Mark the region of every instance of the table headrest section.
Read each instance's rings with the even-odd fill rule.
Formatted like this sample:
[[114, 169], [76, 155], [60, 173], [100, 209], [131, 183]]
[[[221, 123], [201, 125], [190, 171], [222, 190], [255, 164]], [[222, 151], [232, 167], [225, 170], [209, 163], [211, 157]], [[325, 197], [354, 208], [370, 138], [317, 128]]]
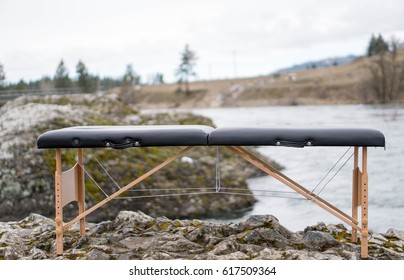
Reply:
[[199, 125], [151, 125], [149, 126], [81, 126], [49, 131], [39, 136], [37, 143], [38, 148], [95, 148], [110, 147], [118, 149], [133, 147], [171, 146], [204, 146], [208, 145], [208, 135], [213, 129], [212, 127]]

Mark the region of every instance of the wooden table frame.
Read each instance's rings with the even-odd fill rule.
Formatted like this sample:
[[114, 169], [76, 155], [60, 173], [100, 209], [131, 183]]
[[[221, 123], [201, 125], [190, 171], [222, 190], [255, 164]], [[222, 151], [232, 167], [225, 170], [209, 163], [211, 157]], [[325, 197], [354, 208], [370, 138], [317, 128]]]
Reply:
[[[57, 148], [56, 153], [55, 192], [56, 254], [60, 255], [63, 254], [63, 232], [77, 222], [79, 222], [80, 235], [85, 237], [85, 217], [111, 200], [116, 198], [128, 190], [188, 152], [194, 146], [188, 146], [141, 176], [107, 197], [90, 208], [85, 210], [85, 191], [84, 178], [83, 151], [81, 148], [77, 149], [77, 162], [75, 166], [68, 171], [62, 172], [62, 160], [61, 149]], [[285, 175], [269, 164], [244, 148], [240, 146], [225, 146], [230, 150], [274, 178], [331, 214], [352, 227], [352, 242], [358, 242], [358, 233], [360, 233], [361, 253], [361, 258], [368, 258], [368, 185], [367, 162], [367, 147], [362, 147], [362, 171], [359, 167], [359, 151], [360, 147], [354, 147], [354, 160], [352, 194], [352, 215], [347, 214], [320, 197], [314, 194], [304, 187]], [[63, 224], [63, 207], [72, 201], [78, 201], [78, 206], [79, 214], [69, 222]], [[358, 211], [359, 206], [361, 210], [361, 222], [359, 226]]]

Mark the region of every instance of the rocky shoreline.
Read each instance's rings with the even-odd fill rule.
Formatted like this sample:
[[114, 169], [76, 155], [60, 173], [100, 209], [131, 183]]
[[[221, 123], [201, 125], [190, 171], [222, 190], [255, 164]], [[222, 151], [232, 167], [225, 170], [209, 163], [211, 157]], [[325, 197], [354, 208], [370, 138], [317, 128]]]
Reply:
[[[265, 260], [269, 259], [286, 260], [360, 260], [360, 245], [350, 242], [350, 232], [342, 224], [334, 225], [317, 224], [298, 232], [292, 232], [280, 224], [276, 217], [269, 215], [260, 215], [250, 216], [245, 220], [237, 224], [221, 222], [212, 222], [197, 220], [174, 220], [163, 217], [154, 218], [141, 212], [121, 211], [115, 219], [96, 223], [88, 223], [86, 237], [80, 238], [77, 226], [73, 227], [65, 233], [64, 240], [65, 253], [62, 257], [55, 254], [55, 225], [53, 220], [37, 214], [32, 214], [19, 222], [0, 222], [0, 260], [24, 259], [117, 260], [137, 259], [162, 260], [176, 259], [209, 260], [221, 259], [226, 260]], [[384, 234], [370, 232], [369, 249], [369, 259], [404, 259], [404, 231], [390, 229]]]
[[[212, 120], [188, 113], [142, 113], [125, 103], [116, 95], [88, 95], [72, 94], [59, 96], [23, 96], [12, 101], [0, 108], [0, 202], [0, 221], [20, 220], [33, 212], [49, 217], [54, 217], [54, 187], [55, 153], [52, 149], [40, 150], [36, 148], [36, 138], [45, 131], [66, 127], [86, 125], [168, 125], [197, 124], [214, 126]], [[241, 216], [252, 207], [256, 200], [248, 188], [246, 179], [263, 174], [259, 170], [226, 149], [220, 149], [221, 180], [223, 187], [243, 192], [243, 196], [232, 194], [225, 196], [216, 196], [212, 193], [215, 189], [216, 151], [215, 147], [195, 147], [189, 152], [135, 187], [144, 196], [158, 195], [159, 197], [113, 201], [109, 205], [109, 211], [99, 211], [89, 217], [89, 221], [96, 222], [114, 218], [122, 210], [143, 211], [155, 216], [164, 216], [176, 218], [193, 218], [226, 217], [235, 213]], [[107, 170], [116, 183], [123, 186], [142, 175], [179, 151], [179, 147], [144, 147], [146, 148], [118, 150], [106, 149], [84, 149], [84, 163], [86, 170], [108, 195], [119, 189], [106, 174], [103, 169]], [[86, 174], [86, 208], [92, 207], [105, 196]], [[63, 170], [70, 169], [76, 162], [74, 149], [63, 149]], [[71, 203], [65, 207], [65, 219], [77, 216], [77, 204]], [[201, 195], [184, 195], [190, 191], [208, 193]], [[167, 196], [173, 193], [172, 189], [180, 190], [173, 196]], [[127, 192], [127, 197], [134, 194]]]

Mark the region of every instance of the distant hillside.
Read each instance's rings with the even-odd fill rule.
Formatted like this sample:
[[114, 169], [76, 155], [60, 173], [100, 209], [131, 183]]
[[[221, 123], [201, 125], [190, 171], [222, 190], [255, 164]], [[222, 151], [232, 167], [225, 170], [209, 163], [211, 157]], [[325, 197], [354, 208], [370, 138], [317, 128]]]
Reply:
[[358, 56], [352, 55], [347, 55], [349, 56], [337, 57], [329, 58], [316, 61], [309, 61], [304, 63], [298, 64], [293, 65], [293, 66], [281, 69], [274, 72], [275, 74], [278, 73], [284, 73], [302, 70], [318, 68], [322, 68], [335, 66], [342, 65], [350, 63], [359, 58]]
[[[340, 59], [333, 58], [317, 61], [317, 65], [331, 65], [327, 67], [320, 67], [305, 69], [292, 71], [262, 76], [220, 80], [197, 81], [190, 83], [191, 94], [186, 95], [184, 91], [178, 90], [178, 84], [143, 85], [133, 90], [129, 99], [119, 87], [110, 91], [118, 94], [125, 103], [131, 103], [138, 108], [197, 108], [220, 107], [245, 107], [279, 105], [349, 104], [372, 103], [377, 103], [369, 88], [368, 78], [370, 74], [369, 65], [371, 58], [363, 57], [348, 56]], [[404, 103], [404, 91], [401, 98], [395, 102]], [[337, 61], [337, 65], [332, 64]]]

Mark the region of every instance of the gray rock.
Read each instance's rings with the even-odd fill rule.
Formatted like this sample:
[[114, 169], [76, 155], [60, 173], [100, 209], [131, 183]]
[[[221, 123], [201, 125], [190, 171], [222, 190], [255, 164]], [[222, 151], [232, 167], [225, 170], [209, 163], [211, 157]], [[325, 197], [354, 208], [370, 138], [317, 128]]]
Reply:
[[93, 249], [88, 253], [86, 258], [89, 260], [109, 260], [110, 258], [110, 256], [102, 251], [97, 249]]
[[210, 239], [210, 235], [206, 234], [206, 230], [204, 226], [203, 228], [197, 228], [188, 233], [185, 237], [190, 241], [201, 245], [205, 245], [209, 243]]
[[55, 226], [55, 224], [54, 220], [51, 219], [41, 215], [33, 213], [31, 213], [28, 217], [18, 222], [18, 225], [20, 225], [20, 227], [27, 228], [35, 228], [39, 226], [43, 227], [46, 225]]
[[238, 231], [251, 230], [261, 227], [269, 228], [273, 228], [275, 224], [279, 224], [279, 222], [277, 218], [273, 216], [269, 215], [253, 215], [248, 217], [246, 221], [244, 221], [239, 224]]
[[382, 235], [377, 233], [371, 233], [369, 234], [370, 236], [369, 243], [374, 243], [379, 245], [383, 245], [384, 243], [388, 241], [389, 240]]
[[389, 238], [396, 238], [400, 239], [404, 241], [404, 231], [400, 230], [393, 229], [389, 229], [384, 235]]
[[155, 238], [152, 242], [149, 247], [149, 251], [155, 251], [153, 252], [161, 251], [171, 253], [183, 256], [187, 255], [198, 254], [203, 252], [203, 248], [201, 245], [191, 242], [181, 235], [163, 235]]
[[345, 250], [341, 253], [341, 257], [342, 255], [344, 259], [352, 260], [356, 260], [360, 259], [358, 253]]
[[16, 248], [8, 247], [10, 248], [6, 248], [4, 254], [4, 259], [7, 260], [15, 260], [20, 259], [24, 257], [25, 256], [19, 253], [19, 252], [14, 249]]
[[239, 250], [244, 253], [252, 257], [252, 258], [256, 257], [257, 254], [263, 250], [268, 248], [266, 248], [262, 246], [251, 244], [239, 244]]
[[152, 238], [148, 237], [134, 237], [130, 236], [120, 241], [120, 243], [129, 249], [137, 251], [138, 250], [145, 250], [152, 244], [153, 240]]
[[325, 232], [323, 231], [328, 231], [328, 229], [324, 222], [320, 222], [315, 225], [306, 227], [304, 230], [304, 234], [305, 233], [308, 231], [320, 231]]
[[249, 256], [241, 252], [237, 251], [226, 255], [223, 255], [219, 258], [222, 260], [245, 260], [249, 259]]
[[26, 259], [38, 260], [47, 259], [47, 256], [45, 252], [37, 248], [32, 248], [29, 253], [29, 257]]
[[25, 246], [24, 241], [21, 235], [22, 231], [21, 229], [15, 229], [14, 231], [10, 232], [3, 233], [0, 239], [0, 246], [5, 247], [6, 249], [4, 254], [4, 258], [9, 260], [20, 259], [24, 257], [27, 254], [28, 248]]
[[144, 255], [141, 259], [144, 260], [171, 260], [175, 258], [170, 254], [162, 252], [151, 252], [149, 253]]
[[287, 252], [287, 259], [298, 260], [341, 260], [342, 258], [341, 256], [335, 253], [331, 252], [325, 253], [321, 252], [317, 252], [301, 250], [297, 251], [298, 250], [290, 250], [288, 251]]
[[261, 228], [257, 230], [257, 231], [259, 235], [262, 239], [268, 246], [272, 246], [278, 248], [286, 248], [284, 247], [289, 246], [293, 245], [293, 241], [290, 239], [291, 235], [292, 234], [287, 233], [286, 237], [284, 236], [279, 232], [278, 231], [266, 228]]
[[231, 239], [232, 240], [227, 240], [223, 241], [216, 245], [216, 246], [211, 252], [212, 254], [217, 255], [227, 255], [232, 253], [238, 251], [239, 247], [239, 245], [236, 241]]
[[307, 231], [304, 235], [302, 239], [302, 242], [306, 245], [315, 249], [324, 251], [325, 250], [331, 247], [333, 247], [339, 244], [329, 233], [317, 231]]
[[287, 255], [285, 251], [280, 251], [270, 248], [266, 248], [262, 250], [261, 250], [257, 256], [256, 259], [263, 260], [278, 260], [287, 259]]
[[[74, 227], [66, 232], [64, 236], [64, 254], [56, 257], [55, 250], [55, 237], [53, 221], [37, 215], [32, 215], [19, 222], [0, 223], [0, 259], [65, 259], [78, 260], [83, 259], [100, 260], [115, 259], [158, 260], [181, 259], [207, 260], [268, 259], [360, 259], [360, 245], [351, 243], [348, 232], [340, 225], [330, 225], [326, 228], [321, 224], [307, 228], [306, 232], [293, 233], [286, 229], [272, 216], [253, 216], [237, 225], [222, 223], [216, 223], [197, 220], [171, 220], [165, 217], [153, 218], [140, 212], [125, 211], [121, 213], [111, 222], [103, 222], [99, 224], [88, 224], [88, 234], [85, 238], [80, 237], [78, 227]], [[397, 231], [391, 231], [388, 236], [373, 232], [369, 247], [370, 259], [404, 259], [403, 241], [397, 237]], [[336, 241], [331, 234], [336, 235], [341, 242]], [[310, 230], [318, 228], [323, 231]]]
[[100, 233], [112, 230], [114, 229], [114, 225], [112, 221], [103, 221], [98, 224], [97, 224], [95, 228], [92, 229], [89, 233], [90, 236], [93, 233]]

